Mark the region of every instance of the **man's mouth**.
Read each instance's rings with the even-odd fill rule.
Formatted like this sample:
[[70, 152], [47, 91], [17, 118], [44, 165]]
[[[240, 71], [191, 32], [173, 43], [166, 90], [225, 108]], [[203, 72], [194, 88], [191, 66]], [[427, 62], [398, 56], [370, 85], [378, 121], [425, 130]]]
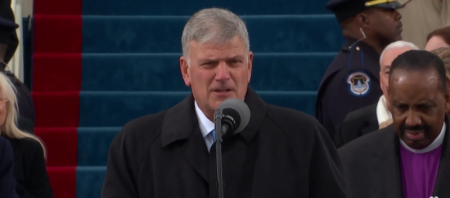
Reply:
[[233, 90], [229, 89], [214, 89], [213, 92], [220, 93], [227, 93]]
[[402, 27], [403, 26], [402, 23], [399, 23], [399, 25], [397, 27], [398, 30], [401, 31], [403, 30]]
[[415, 141], [420, 140], [424, 138], [424, 134], [426, 132], [423, 130], [405, 130], [405, 134], [408, 139]]

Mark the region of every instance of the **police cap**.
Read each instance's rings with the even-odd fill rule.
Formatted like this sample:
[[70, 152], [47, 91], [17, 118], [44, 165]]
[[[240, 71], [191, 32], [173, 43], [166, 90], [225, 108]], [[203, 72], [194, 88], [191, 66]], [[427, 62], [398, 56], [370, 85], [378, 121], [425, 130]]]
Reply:
[[7, 44], [10, 38], [10, 35], [12, 31], [16, 31], [14, 30], [19, 27], [15, 22], [2, 17], [0, 17], [0, 43]]
[[326, 8], [332, 11], [335, 15], [337, 20], [341, 22], [352, 17], [353, 17], [369, 8], [378, 7], [376, 8], [394, 9], [398, 9], [402, 7], [400, 3], [395, 0], [331, 0], [326, 4]]

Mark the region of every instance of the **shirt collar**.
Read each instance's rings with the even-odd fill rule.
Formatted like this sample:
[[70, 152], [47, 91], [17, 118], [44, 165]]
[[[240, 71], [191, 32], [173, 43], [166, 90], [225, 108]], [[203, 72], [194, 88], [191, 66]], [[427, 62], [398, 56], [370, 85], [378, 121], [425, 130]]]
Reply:
[[[199, 107], [196, 101], [195, 102], [195, 109], [197, 117], [199, 124], [200, 129], [203, 136], [204, 137], [206, 137], [209, 133], [215, 129], [215, 123], [208, 119]], [[245, 101], [245, 96], [244, 99], [241, 101]]]
[[208, 133], [215, 129], [215, 126], [213, 122], [208, 119], [198, 106], [197, 102], [195, 100], [195, 109], [199, 124], [200, 129], [203, 136], [204, 137], [205, 137], [209, 134]]

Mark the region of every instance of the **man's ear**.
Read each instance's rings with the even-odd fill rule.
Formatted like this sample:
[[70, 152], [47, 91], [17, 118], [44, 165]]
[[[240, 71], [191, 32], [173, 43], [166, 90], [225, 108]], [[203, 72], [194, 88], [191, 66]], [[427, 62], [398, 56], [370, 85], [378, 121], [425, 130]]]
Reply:
[[361, 13], [356, 16], [356, 20], [357, 22], [359, 27], [364, 28], [368, 28], [370, 27], [369, 12], [363, 12]]
[[185, 57], [181, 56], [180, 59], [180, 68], [182, 76], [186, 86], [190, 86], [191, 84], [190, 73], [189, 68], [190, 70], [188, 61]]
[[444, 96], [445, 101], [445, 105], [444, 109], [445, 107], [445, 112], [449, 112], [450, 110], [450, 96], [448, 90], [447, 92]]

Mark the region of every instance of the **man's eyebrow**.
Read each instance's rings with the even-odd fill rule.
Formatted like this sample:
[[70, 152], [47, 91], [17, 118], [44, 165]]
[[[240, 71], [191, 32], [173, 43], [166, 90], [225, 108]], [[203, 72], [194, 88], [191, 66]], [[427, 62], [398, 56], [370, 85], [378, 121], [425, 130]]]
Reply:
[[244, 59], [245, 57], [241, 55], [237, 55], [230, 58], [231, 59]]
[[[199, 59], [199, 62], [213, 62], [218, 61], [223, 59], [218, 59], [202, 58], [204, 59]], [[245, 57], [241, 55], [235, 55], [237, 56], [229, 57], [224, 58], [224, 60], [240, 59], [244, 59]]]

